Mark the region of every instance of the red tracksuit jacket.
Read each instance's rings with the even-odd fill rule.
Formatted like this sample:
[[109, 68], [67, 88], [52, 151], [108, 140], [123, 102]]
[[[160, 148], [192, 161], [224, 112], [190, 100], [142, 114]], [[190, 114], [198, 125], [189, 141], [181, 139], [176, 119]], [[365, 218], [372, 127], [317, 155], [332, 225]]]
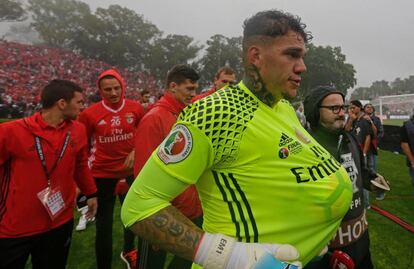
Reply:
[[[135, 153], [134, 176], [138, 175], [141, 170], [152, 153], [159, 145], [169, 133], [176, 121], [179, 114], [184, 108], [185, 106], [175, 99], [170, 93], [166, 92], [162, 98], [145, 114], [138, 127], [135, 138]], [[197, 218], [202, 215], [201, 204], [195, 187], [193, 185], [172, 201], [172, 205], [178, 209], [186, 216], [191, 219]]]
[[[86, 196], [96, 193], [96, 187], [87, 163], [88, 154], [87, 149], [87, 139], [85, 129], [82, 124], [75, 121], [65, 121], [56, 128], [46, 125], [39, 112], [32, 116], [11, 122], [0, 124], [0, 238], [12, 238], [28, 236], [43, 233], [62, 225], [73, 218], [73, 213], [76, 190], [76, 184]], [[45, 157], [46, 165], [49, 171], [57, 160], [68, 132], [70, 132], [68, 145], [61, 160], [51, 175], [51, 187], [59, 186], [66, 206], [65, 210], [52, 221], [36, 194], [47, 187], [47, 179], [36, 150], [34, 137], [39, 136]]]

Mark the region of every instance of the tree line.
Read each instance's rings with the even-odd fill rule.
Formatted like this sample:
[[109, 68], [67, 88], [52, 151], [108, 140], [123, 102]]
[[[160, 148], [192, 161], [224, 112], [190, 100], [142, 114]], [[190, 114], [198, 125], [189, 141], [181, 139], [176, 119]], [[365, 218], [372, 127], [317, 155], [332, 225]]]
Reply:
[[368, 100], [372, 100], [380, 96], [394, 95], [409, 94], [414, 94], [414, 76], [412, 75], [407, 78], [397, 78], [393, 81], [389, 82], [384, 80], [378, 81], [373, 82], [370, 87], [362, 87], [356, 88], [352, 94], [351, 98], [355, 99]]
[[[169, 68], [178, 63], [190, 65], [200, 72], [201, 78], [200, 84], [205, 87], [211, 82], [216, 72], [221, 66], [228, 65], [235, 70], [238, 78], [242, 78], [242, 37], [228, 37], [218, 34], [212, 36], [202, 45], [191, 36], [175, 34], [165, 34], [154, 24], [133, 10], [117, 5], [111, 5], [107, 8], [98, 8], [93, 13], [88, 4], [75, 0], [29, 0], [26, 8], [22, 7], [19, 0], [1, 0], [10, 3], [10, 10], [6, 6], [0, 14], [0, 21], [13, 20], [22, 20], [28, 16], [32, 19], [31, 26], [39, 35], [45, 45], [74, 51], [87, 57], [97, 59], [118, 67], [127, 68], [132, 71], [146, 72], [152, 75], [162, 84]], [[341, 47], [319, 46], [311, 43], [307, 45], [308, 51], [305, 60], [307, 71], [303, 76], [299, 99], [303, 98], [309, 90], [318, 85], [332, 85], [344, 93], [356, 85], [355, 70], [352, 64], [346, 62], [346, 57], [341, 51]]]

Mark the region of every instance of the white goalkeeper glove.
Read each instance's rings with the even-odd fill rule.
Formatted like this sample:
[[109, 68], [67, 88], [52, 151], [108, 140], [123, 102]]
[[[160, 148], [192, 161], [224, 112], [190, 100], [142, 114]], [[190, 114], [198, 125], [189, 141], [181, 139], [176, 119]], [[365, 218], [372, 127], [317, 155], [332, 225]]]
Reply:
[[[297, 261], [299, 254], [296, 248], [290, 245], [284, 244], [241, 243], [232, 238], [221, 234], [211, 234], [206, 232], [203, 237], [195, 253], [194, 262], [200, 265], [205, 269], [281, 269], [285, 268], [300, 269], [302, 268], [301, 263]], [[289, 264], [283, 261], [296, 261]]]

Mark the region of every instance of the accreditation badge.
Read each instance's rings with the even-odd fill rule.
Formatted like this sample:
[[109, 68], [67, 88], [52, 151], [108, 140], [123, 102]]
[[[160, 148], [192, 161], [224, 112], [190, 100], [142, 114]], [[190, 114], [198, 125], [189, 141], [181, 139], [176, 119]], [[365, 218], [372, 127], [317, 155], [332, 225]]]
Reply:
[[63, 199], [62, 193], [60, 189], [60, 187], [50, 188], [52, 187], [48, 187], [36, 194], [48, 213], [51, 219], [53, 220], [61, 213], [65, 210], [66, 206]]

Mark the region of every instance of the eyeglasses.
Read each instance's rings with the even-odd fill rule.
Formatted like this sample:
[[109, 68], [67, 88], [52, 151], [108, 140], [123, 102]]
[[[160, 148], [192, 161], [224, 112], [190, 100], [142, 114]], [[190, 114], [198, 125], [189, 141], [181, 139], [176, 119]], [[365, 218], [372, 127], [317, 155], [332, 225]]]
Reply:
[[335, 114], [339, 114], [341, 110], [345, 111], [347, 110], [349, 106], [347, 105], [335, 105], [331, 106], [319, 106], [320, 108], [324, 108], [329, 109]]

